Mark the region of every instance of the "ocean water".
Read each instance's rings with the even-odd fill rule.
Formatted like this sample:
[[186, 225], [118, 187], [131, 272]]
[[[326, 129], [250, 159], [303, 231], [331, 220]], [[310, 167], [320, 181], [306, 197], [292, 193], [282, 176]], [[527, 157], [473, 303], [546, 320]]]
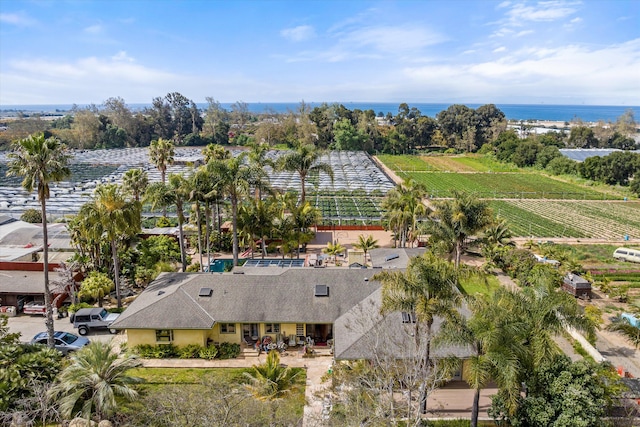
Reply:
[[[640, 106], [612, 106], [576, 105], [525, 104], [495, 104], [504, 113], [508, 120], [535, 120], [568, 121], [579, 119], [587, 122], [608, 121], [614, 121], [628, 110], [631, 109], [634, 113], [636, 120], [640, 120]], [[327, 102], [327, 104], [340, 103], [350, 110], [358, 109], [363, 110], [371, 109], [377, 114], [397, 114], [400, 103], [378, 102]], [[15, 111], [49, 113], [62, 113], [71, 109], [71, 105], [0, 105], [0, 111]], [[296, 111], [300, 102], [278, 103], [263, 102], [265, 103], [247, 103], [249, 111], [253, 113], [263, 113], [267, 111], [274, 111], [278, 113], [286, 113], [290, 111]], [[448, 108], [452, 103], [408, 103], [409, 107], [416, 107], [424, 116], [435, 117], [437, 113]], [[152, 105], [150, 104], [132, 104], [127, 105], [133, 110], [141, 110]], [[322, 102], [307, 102], [310, 108], [322, 105]], [[232, 103], [220, 103], [223, 108], [230, 110]], [[471, 108], [476, 108], [484, 104], [464, 104]], [[196, 103], [203, 111], [208, 105], [204, 103]]]

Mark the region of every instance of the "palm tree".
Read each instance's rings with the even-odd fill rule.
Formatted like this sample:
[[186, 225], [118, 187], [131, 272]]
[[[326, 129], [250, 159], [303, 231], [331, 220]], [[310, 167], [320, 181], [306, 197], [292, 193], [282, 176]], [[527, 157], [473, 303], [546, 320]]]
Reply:
[[120, 189], [122, 188], [115, 184], [107, 184], [98, 186], [95, 191], [95, 201], [87, 203], [87, 212], [89, 216], [95, 223], [100, 225], [104, 231], [104, 236], [110, 244], [114, 270], [114, 279], [116, 291], [117, 305], [119, 309], [122, 306], [120, 292], [120, 276], [119, 261], [117, 251], [117, 242], [124, 237], [128, 237], [133, 236], [140, 232], [141, 224], [141, 206], [140, 202], [127, 200]]
[[286, 171], [295, 172], [299, 175], [301, 183], [301, 194], [300, 203], [303, 204], [306, 199], [306, 194], [305, 183], [308, 176], [315, 174], [324, 173], [330, 177], [333, 182], [334, 173], [330, 164], [323, 162], [319, 162], [320, 157], [325, 153], [312, 144], [304, 144], [299, 146], [296, 150], [288, 152], [278, 160], [278, 169]]
[[242, 197], [249, 194], [251, 187], [265, 187], [267, 179], [265, 172], [260, 168], [245, 163], [246, 153], [242, 153], [238, 156], [223, 160], [216, 160], [210, 161], [207, 165], [207, 169], [216, 183], [217, 190], [229, 197], [231, 202], [232, 214], [233, 238], [233, 266], [238, 266], [238, 205]]
[[512, 239], [511, 231], [506, 220], [498, 218], [495, 222], [486, 228], [481, 239], [484, 244], [489, 245], [493, 245], [498, 247], [507, 246], [515, 246], [515, 242]]
[[155, 209], [159, 207], [166, 209], [167, 206], [175, 206], [178, 220], [179, 241], [181, 256], [182, 272], [186, 271], [186, 256], [183, 226], [185, 221], [184, 208], [185, 202], [189, 199], [192, 188], [190, 182], [180, 174], [170, 174], [168, 186], [162, 183], [155, 183], [149, 186], [146, 194], [146, 198], [151, 204], [151, 209]]
[[345, 249], [340, 243], [336, 243], [334, 244], [328, 241], [327, 246], [327, 247], [322, 249], [322, 252], [328, 254], [329, 256], [333, 256], [334, 262], [335, 263], [337, 255], [343, 253], [344, 253]]
[[192, 210], [196, 212], [196, 218], [198, 238], [198, 248], [200, 267], [200, 271], [203, 272], [202, 247], [202, 226], [201, 222], [202, 212], [202, 205], [204, 205], [205, 211], [205, 234], [207, 241], [207, 253], [209, 246], [209, 201], [208, 194], [213, 190], [213, 186], [211, 182], [211, 178], [204, 167], [199, 167], [189, 178], [189, 200], [194, 203]]
[[165, 182], [166, 168], [174, 163], [175, 150], [173, 144], [170, 140], [160, 139], [152, 141], [149, 150], [150, 161], [157, 167], [161, 174], [161, 179], [164, 184]]
[[440, 332], [434, 341], [434, 345], [448, 344], [467, 346], [472, 349], [473, 355], [464, 362], [464, 376], [470, 387], [475, 390], [471, 417], [471, 427], [476, 427], [478, 421], [480, 392], [492, 380], [496, 381], [499, 387], [507, 392], [510, 403], [515, 404], [519, 393], [521, 368], [519, 358], [523, 351], [518, 338], [519, 324], [510, 311], [505, 308], [504, 300], [510, 298], [509, 291], [503, 288], [490, 296], [479, 294], [468, 297], [466, 304], [471, 313], [469, 319], [462, 315], [446, 319], [441, 326]]
[[431, 216], [431, 220], [427, 225], [427, 229], [431, 234], [430, 240], [434, 243], [442, 241], [453, 247], [453, 251], [455, 255], [455, 265], [459, 267], [461, 255], [470, 237], [483, 231], [493, 223], [493, 214], [486, 201], [480, 200], [470, 194], [454, 191], [454, 199], [434, 202], [435, 208]]
[[316, 207], [311, 206], [309, 202], [305, 202], [298, 205], [293, 203], [288, 206], [289, 215], [288, 219], [292, 225], [292, 229], [295, 235], [297, 242], [297, 259], [300, 255], [300, 246], [306, 247], [306, 244], [312, 240], [314, 233], [310, 228], [321, 220], [321, 213]]
[[396, 271], [384, 271], [373, 276], [373, 280], [379, 280], [382, 284], [382, 298], [381, 315], [399, 311], [415, 314], [416, 318], [413, 334], [416, 348], [423, 352], [419, 356], [420, 371], [426, 373], [420, 387], [420, 413], [426, 413], [426, 389], [431, 366], [430, 354], [431, 344], [434, 334], [432, 328], [436, 317], [448, 318], [456, 315], [455, 309], [460, 306], [461, 300], [457, 286], [461, 272], [450, 262], [443, 260], [428, 252], [424, 256], [412, 258], [404, 272]]
[[48, 270], [48, 239], [46, 205], [46, 201], [50, 196], [49, 183], [58, 182], [71, 174], [70, 170], [67, 165], [71, 157], [66, 150], [66, 146], [54, 137], [45, 138], [43, 133], [16, 141], [12, 146], [13, 152], [8, 155], [9, 159], [7, 176], [23, 176], [22, 186], [26, 191], [31, 192], [36, 188], [41, 207], [43, 239], [43, 256], [44, 290], [46, 317], [46, 326], [48, 334], [48, 346], [54, 348], [54, 326]]
[[409, 179], [402, 185], [398, 185], [388, 193], [382, 203], [382, 207], [385, 211], [384, 218], [388, 228], [394, 231], [394, 239], [400, 239], [400, 247], [406, 247], [407, 242], [413, 242], [417, 236], [417, 228], [418, 220], [427, 214], [427, 207], [422, 203], [422, 199], [428, 194], [425, 186]]
[[[263, 170], [265, 166], [269, 166], [271, 169], [275, 169], [276, 166], [274, 161], [267, 157], [269, 150], [269, 145], [263, 144], [253, 142], [249, 144], [250, 149], [248, 153], [248, 159], [249, 163], [257, 168], [262, 168]], [[255, 188], [255, 195], [256, 199], [260, 199], [261, 195], [260, 188]]]
[[50, 391], [50, 395], [59, 405], [61, 415], [68, 419], [81, 412], [83, 418], [91, 419], [94, 414], [100, 420], [115, 414], [118, 408], [118, 397], [132, 402], [138, 397], [138, 393], [130, 386], [143, 380], [126, 375], [129, 370], [140, 365], [139, 361], [131, 355], [120, 357], [114, 352], [111, 344], [98, 341], [93, 341], [83, 349], [70, 356], [70, 364], [59, 374], [56, 382]]
[[633, 344], [635, 348], [640, 348], [640, 328], [631, 324], [627, 319], [618, 316], [605, 328], [609, 331], [617, 332], [624, 336], [627, 340]]
[[280, 364], [279, 356], [277, 351], [270, 351], [267, 356], [265, 363], [258, 365], [254, 365], [250, 372], [245, 372], [244, 375], [251, 383], [246, 386], [256, 399], [271, 401], [281, 399], [287, 396], [296, 385], [299, 372]]
[[123, 187], [125, 191], [131, 193], [136, 201], [140, 201], [140, 197], [145, 191], [149, 183], [147, 173], [141, 169], [131, 169], [127, 170], [123, 176]]
[[223, 160], [231, 158], [231, 152], [226, 149], [222, 146], [217, 144], [208, 144], [204, 149], [203, 147], [202, 153], [205, 159], [205, 163], [209, 163], [212, 160]]
[[363, 235], [358, 235], [358, 242], [353, 244], [353, 248], [354, 247], [363, 251], [364, 252], [364, 256], [365, 264], [367, 261], [367, 253], [371, 250], [379, 247], [378, 241], [374, 239], [372, 235], [368, 235], [366, 239]]
[[254, 245], [256, 240], [260, 240], [261, 246], [261, 256], [264, 260], [267, 250], [266, 241], [273, 231], [274, 224], [274, 220], [276, 216], [275, 207], [273, 198], [267, 198], [266, 200], [256, 199], [251, 199], [248, 203], [241, 206], [239, 210], [239, 227], [251, 236], [251, 240]]

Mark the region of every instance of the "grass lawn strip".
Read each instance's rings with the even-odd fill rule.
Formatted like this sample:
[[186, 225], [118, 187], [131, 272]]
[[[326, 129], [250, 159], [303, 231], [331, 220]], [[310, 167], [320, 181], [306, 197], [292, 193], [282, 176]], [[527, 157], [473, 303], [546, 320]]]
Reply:
[[376, 156], [379, 160], [392, 170], [397, 172], [406, 171], [418, 171], [437, 170], [427, 163], [421, 157], [410, 155], [394, 155], [382, 154]]
[[478, 293], [487, 295], [491, 295], [501, 286], [496, 276], [487, 276], [487, 281], [485, 284], [481, 279], [477, 278], [465, 279], [461, 281], [459, 287], [462, 292], [467, 295], [472, 295]]

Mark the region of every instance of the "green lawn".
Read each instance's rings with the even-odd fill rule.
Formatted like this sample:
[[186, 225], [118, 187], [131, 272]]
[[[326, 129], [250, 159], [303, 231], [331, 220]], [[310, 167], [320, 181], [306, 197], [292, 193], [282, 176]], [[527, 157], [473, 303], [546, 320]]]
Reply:
[[487, 276], [487, 280], [485, 284], [481, 279], [477, 278], [465, 279], [460, 282], [460, 291], [467, 295], [472, 295], [478, 293], [489, 295], [493, 294], [500, 286], [498, 279], [494, 276]]
[[141, 378], [149, 385], [188, 384], [200, 384], [206, 379], [215, 377], [223, 379], [228, 382], [233, 382], [235, 383], [244, 382], [243, 372], [247, 372], [249, 369], [239, 368], [137, 368], [130, 371], [129, 375]]

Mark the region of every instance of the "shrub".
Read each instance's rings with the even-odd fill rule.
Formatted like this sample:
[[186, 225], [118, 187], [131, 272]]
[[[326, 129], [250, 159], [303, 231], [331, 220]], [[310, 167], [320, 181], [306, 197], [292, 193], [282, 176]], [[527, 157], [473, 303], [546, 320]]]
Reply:
[[199, 352], [199, 357], [203, 359], [210, 360], [214, 359], [218, 354], [218, 350], [216, 346], [213, 345], [205, 347], [202, 347]]
[[196, 262], [197, 263], [188, 266], [186, 270], [186, 272], [199, 272], [200, 270], [200, 263]]
[[170, 227], [171, 225], [171, 224], [170, 220], [166, 217], [158, 217], [156, 221], [156, 227]]
[[80, 302], [82, 303], [72, 304], [68, 307], [68, 311], [72, 312], [76, 312], [81, 309], [84, 308], [93, 308], [93, 305], [84, 302]]
[[178, 355], [178, 350], [174, 345], [170, 344], [156, 345], [142, 344], [134, 347], [133, 351], [139, 355], [144, 358], [169, 358], [174, 357]]
[[228, 343], [224, 342], [218, 345], [219, 357], [221, 359], [226, 359], [235, 358], [239, 356], [241, 350], [239, 344], [235, 343]]
[[20, 220], [28, 223], [32, 223], [34, 224], [38, 223], [42, 223], [42, 218], [41, 211], [36, 209], [26, 209], [22, 215], [21, 214]]
[[198, 358], [203, 348], [202, 346], [195, 344], [189, 344], [188, 346], [182, 347], [178, 349], [178, 357], [182, 359], [187, 359]]

